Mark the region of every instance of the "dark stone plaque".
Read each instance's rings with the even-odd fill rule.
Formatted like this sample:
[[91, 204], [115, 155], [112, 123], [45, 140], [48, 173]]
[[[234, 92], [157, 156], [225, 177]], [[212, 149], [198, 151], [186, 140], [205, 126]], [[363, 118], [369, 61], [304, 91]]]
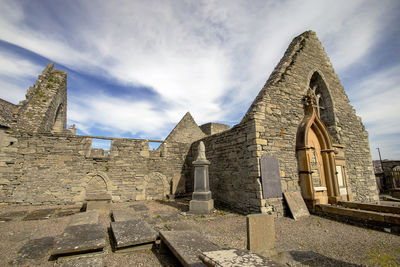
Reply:
[[282, 197], [281, 180], [278, 160], [275, 156], [267, 155], [262, 155], [260, 160], [261, 170], [261, 176], [263, 195], [263, 199], [269, 198], [273, 198]]

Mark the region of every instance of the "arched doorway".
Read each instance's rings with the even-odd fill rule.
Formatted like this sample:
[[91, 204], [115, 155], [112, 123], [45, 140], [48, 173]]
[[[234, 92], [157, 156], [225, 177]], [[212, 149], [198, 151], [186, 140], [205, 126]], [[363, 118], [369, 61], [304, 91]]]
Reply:
[[305, 97], [305, 116], [298, 129], [296, 140], [296, 147], [300, 180], [303, 197], [308, 207], [313, 209], [316, 204], [336, 203], [340, 199], [340, 195], [337, 181], [333, 146], [327, 129], [322, 121], [318, 116], [316, 108], [318, 100], [315, 93], [315, 89], [309, 88]]

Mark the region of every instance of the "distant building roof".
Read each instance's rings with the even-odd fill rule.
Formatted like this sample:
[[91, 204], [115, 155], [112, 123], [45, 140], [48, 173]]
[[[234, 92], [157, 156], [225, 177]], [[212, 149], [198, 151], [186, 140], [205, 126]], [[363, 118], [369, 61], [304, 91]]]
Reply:
[[0, 126], [3, 126], [10, 127], [11, 123], [13, 120], [13, 111], [17, 106], [11, 103], [0, 98]]

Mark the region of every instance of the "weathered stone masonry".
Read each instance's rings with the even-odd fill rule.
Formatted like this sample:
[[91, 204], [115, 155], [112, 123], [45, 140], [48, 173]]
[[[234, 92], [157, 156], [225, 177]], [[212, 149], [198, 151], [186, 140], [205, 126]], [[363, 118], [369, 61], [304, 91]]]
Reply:
[[[343, 171], [341, 194], [337, 199], [372, 202], [378, 200], [370, 153], [367, 133], [352, 107], [336, 74], [322, 46], [314, 32], [309, 31], [295, 38], [240, 123], [230, 129], [225, 125], [213, 123], [198, 126], [188, 112], [156, 151], [149, 150], [148, 140], [111, 138], [110, 152], [91, 148], [91, 136], [75, 136], [72, 131], [66, 130], [67, 89], [65, 72], [54, 69], [52, 63], [47, 67], [34, 86], [28, 90], [26, 99], [16, 106], [4, 101], [0, 102], [0, 201], [4, 203], [56, 203], [60, 204], [82, 202], [89, 191], [103, 191], [111, 195], [113, 201], [132, 201], [146, 199], [162, 199], [168, 194], [182, 194], [193, 190], [193, 164], [199, 139], [206, 145], [206, 155], [211, 164], [209, 168], [211, 190], [217, 206], [225, 206], [244, 213], [258, 212], [284, 214], [283, 198], [263, 199], [260, 169], [260, 159], [263, 154], [275, 155], [279, 160], [282, 191], [302, 191], [298, 158], [297, 134], [305, 117], [304, 96], [312, 89], [316, 97], [315, 111], [326, 128], [333, 146], [332, 150], [321, 152], [334, 154], [336, 167]], [[306, 147], [307, 151], [314, 148]]]

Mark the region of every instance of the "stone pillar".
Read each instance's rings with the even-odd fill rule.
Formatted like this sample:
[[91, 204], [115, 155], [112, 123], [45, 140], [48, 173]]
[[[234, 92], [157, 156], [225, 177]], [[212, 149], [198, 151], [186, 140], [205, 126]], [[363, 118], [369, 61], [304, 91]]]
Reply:
[[196, 161], [192, 162], [195, 168], [194, 173], [194, 191], [192, 195], [192, 199], [190, 202], [190, 207], [189, 212], [199, 214], [206, 214], [211, 212], [214, 208], [214, 203], [211, 192], [209, 186], [209, 177], [208, 166], [211, 163], [206, 159], [205, 152], [205, 147], [203, 142], [201, 141], [198, 148], [198, 155]]

